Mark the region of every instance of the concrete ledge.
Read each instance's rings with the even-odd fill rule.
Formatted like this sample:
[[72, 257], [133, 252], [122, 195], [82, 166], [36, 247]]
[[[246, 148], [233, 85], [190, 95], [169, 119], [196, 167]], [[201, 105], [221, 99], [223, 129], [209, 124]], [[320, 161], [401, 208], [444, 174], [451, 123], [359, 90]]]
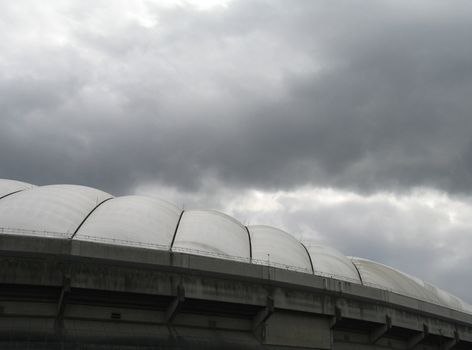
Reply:
[[[72, 261], [102, 261], [109, 265], [133, 269], [142, 268], [144, 281], [146, 270], [152, 270], [155, 274], [171, 272], [183, 273], [183, 276], [197, 273], [202, 276], [218, 277], [246, 282], [254, 282], [258, 285], [270, 287], [289, 287], [297, 290], [301, 294], [304, 290], [311, 293], [318, 292], [359, 301], [369, 301], [376, 305], [394, 306], [401, 309], [465, 325], [472, 326], [472, 315], [425, 302], [387, 291], [329, 278], [265, 266], [209, 257], [151, 249], [115, 245], [75, 240], [2, 234], [0, 238], [0, 249], [3, 257], [13, 256], [36, 257], [60, 257], [62, 264]], [[58, 266], [55, 270], [45, 274], [45, 266], [38, 265], [35, 271], [23, 271], [24, 276], [10, 279], [10, 282], [16, 281], [20, 284], [22, 278], [36, 284], [62, 285], [65, 265]], [[334, 313], [334, 309], [319, 301], [308, 302], [301, 296], [295, 310], [320, 311]], [[351, 317], [363, 317], [367, 319], [375, 319], [376, 310], [368, 310], [352, 307], [346, 311]], [[76, 271], [78, 277], [74, 282], [76, 287], [89, 288], [93, 287], [86, 279], [80, 280], [81, 273], [86, 275], [86, 271]], [[160, 288], [157, 292], [167, 296], [173, 293], [167, 288]], [[2, 278], [8, 277], [8, 267], [2, 266]], [[225, 297], [221, 293], [214, 298], [224, 301]], [[265, 303], [265, 297], [260, 300], [255, 300], [254, 304]], [[293, 307], [279, 301], [281, 308]], [[205, 290], [201, 285], [198, 290]], [[149, 292], [156, 292], [153, 288]], [[191, 287], [188, 293], [192, 293]]]

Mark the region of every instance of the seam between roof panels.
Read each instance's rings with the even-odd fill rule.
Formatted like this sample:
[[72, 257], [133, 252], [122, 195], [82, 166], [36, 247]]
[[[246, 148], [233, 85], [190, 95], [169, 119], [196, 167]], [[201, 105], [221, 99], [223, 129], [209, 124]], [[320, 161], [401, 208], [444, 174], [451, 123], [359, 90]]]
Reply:
[[80, 229], [85, 222], [96, 209], [104, 203], [114, 198], [115, 197], [111, 197], [104, 200], [94, 207], [85, 217], [76, 229], [72, 235], [69, 239], [73, 239]]
[[351, 263], [355, 268], [358, 274], [361, 284], [364, 285], [364, 284], [360, 271], [357, 266], [352, 259], [349, 259]]
[[172, 239], [169, 249], [169, 251], [172, 251], [173, 246], [176, 236], [181, 220], [185, 211], [186, 210], [182, 210], [182, 211], [177, 222], [177, 223]]
[[253, 257], [252, 250], [252, 243], [251, 236], [249, 230], [250, 229], [246, 226], [244, 226], [248, 235], [249, 245], [250, 261], [251, 264], [252, 262], [252, 255]]
[[0, 200], [4, 198], [19, 192], [21, 192], [27, 189], [21, 189], [10, 193], [8, 193], [5, 195], [0, 197]]
[[312, 269], [312, 273], [315, 274], [315, 272], [313, 262], [310, 254], [306, 246], [300, 241], [298, 242], [302, 245], [306, 252], [309, 258], [310, 264]]

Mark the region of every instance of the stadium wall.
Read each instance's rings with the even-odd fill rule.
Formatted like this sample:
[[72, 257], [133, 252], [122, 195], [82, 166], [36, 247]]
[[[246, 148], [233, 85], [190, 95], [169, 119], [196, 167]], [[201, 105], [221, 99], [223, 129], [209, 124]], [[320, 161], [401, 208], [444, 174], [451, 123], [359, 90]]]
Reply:
[[472, 315], [389, 291], [327, 277], [308, 274], [274, 267], [176, 252], [84, 241], [8, 234], [1, 234], [0, 239], [0, 349], [111, 349], [324, 349], [347, 350], [400, 349], [472, 349]]

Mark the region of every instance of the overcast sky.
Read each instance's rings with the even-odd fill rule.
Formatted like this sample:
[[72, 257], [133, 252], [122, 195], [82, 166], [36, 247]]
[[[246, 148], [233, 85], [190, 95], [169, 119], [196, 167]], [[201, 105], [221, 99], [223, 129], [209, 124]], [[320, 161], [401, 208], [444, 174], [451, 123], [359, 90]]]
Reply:
[[433, 283], [472, 303], [472, 41], [472, 1], [407, 0], [227, 1], [0, 1], [0, 177], [26, 181], [36, 184], [75, 183], [99, 188], [116, 195], [138, 193], [164, 198], [187, 208], [214, 208], [232, 215], [246, 224], [264, 223], [283, 228], [299, 238], [319, 240], [349, 254], [383, 262]]

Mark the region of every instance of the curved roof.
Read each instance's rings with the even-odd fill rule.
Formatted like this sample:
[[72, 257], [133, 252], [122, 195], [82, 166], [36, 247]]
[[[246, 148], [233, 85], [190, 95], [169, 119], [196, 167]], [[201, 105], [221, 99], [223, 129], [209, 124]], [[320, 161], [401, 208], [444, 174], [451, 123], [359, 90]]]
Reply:
[[192, 210], [183, 212], [175, 206], [165, 201], [139, 196], [114, 197], [102, 191], [85, 186], [67, 185], [35, 186], [22, 182], [0, 179], [0, 233], [27, 235], [37, 235], [79, 240], [98, 241], [110, 244], [141, 246], [242, 261], [272, 266], [325, 276], [387, 290], [428, 302], [472, 314], [472, 306], [458, 298], [430, 284], [385, 265], [362, 258], [348, 258], [334, 248], [314, 243], [302, 243], [286, 232], [269, 226], [245, 226], [235, 219], [219, 212], [206, 210]]
[[247, 261], [250, 261], [250, 251], [249, 236], [245, 227], [237, 220], [220, 212], [207, 210], [193, 210], [184, 212], [181, 218], [172, 249], [176, 251], [195, 253], [203, 255], [217, 256], [223, 258]]
[[361, 282], [360, 278], [355, 266], [353, 264], [347, 257], [337, 250], [331, 247], [311, 242], [305, 242], [305, 245], [310, 255], [312, 262], [315, 275], [316, 274], [328, 276], [339, 279], [360, 284]]
[[472, 306], [463, 301], [459, 298], [439, 288], [417, 278], [393, 268], [367, 259], [357, 258], [351, 258], [354, 263], [362, 276], [363, 284], [378, 288], [392, 291], [396, 293], [413, 297], [417, 299], [444, 306], [453, 309], [469, 313], [472, 311]]
[[71, 238], [80, 225], [94, 208], [105, 200], [111, 198], [109, 194], [89, 187], [73, 185], [52, 185], [48, 186], [35, 187], [29, 190], [18, 192], [0, 200], [0, 227], [7, 229], [14, 230], [18, 233], [30, 231], [34, 231], [45, 236], [60, 236]]
[[123, 196], [125, 197], [114, 198], [105, 202], [96, 209], [84, 223], [76, 233], [75, 239], [94, 241], [100, 241], [118, 244], [129, 245], [139, 245], [151, 248], [164, 249], [169, 249], [181, 214], [181, 210], [175, 206], [165, 201], [141, 196]]
[[34, 185], [28, 183], [12, 180], [4, 179], [0, 179], [0, 199], [11, 194], [27, 189], [35, 187]]
[[352, 261], [357, 268], [362, 278], [364, 285], [369, 285], [377, 288], [389, 290], [394, 292], [437, 304], [442, 304], [440, 299], [433, 289], [426, 285], [423, 281], [390, 267], [367, 259], [357, 258], [352, 258]]
[[273, 227], [260, 225], [248, 226], [251, 240], [252, 250], [252, 261], [255, 263], [291, 269], [299, 270], [303, 272], [312, 273], [313, 271], [309, 255], [303, 245], [291, 235], [284, 231]]
[[425, 282], [425, 285], [429, 288], [436, 294], [442, 305], [458, 310], [467, 310], [467, 304], [457, 297], [445, 291], [440, 289], [437, 287], [432, 285]]

